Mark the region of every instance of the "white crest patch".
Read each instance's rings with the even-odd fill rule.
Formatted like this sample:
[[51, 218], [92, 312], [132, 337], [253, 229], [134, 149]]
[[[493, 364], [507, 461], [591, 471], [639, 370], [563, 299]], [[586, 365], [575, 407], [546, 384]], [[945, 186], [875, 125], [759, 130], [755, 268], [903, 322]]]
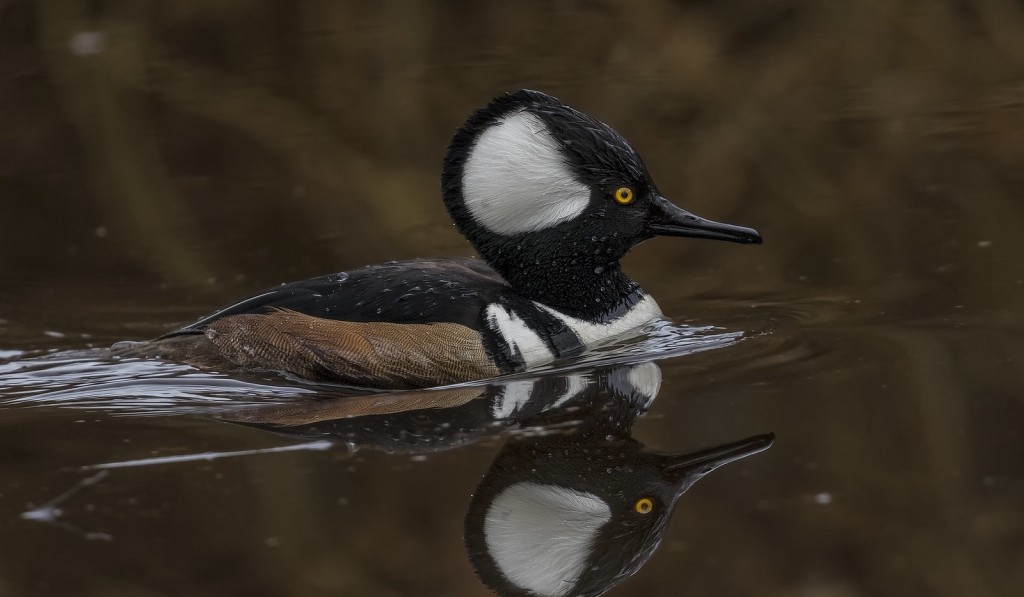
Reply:
[[499, 333], [512, 352], [518, 351], [528, 368], [553, 361], [554, 355], [539, 335], [533, 330], [514, 312], [499, 304], [493, 303], [488, 306], [486, 312], [486, 320], [491, 329]]
[[511, 486], [495, 497], [485, 516], [484, 533], [489, 552], [503, 576], [518, 586], [543, 596], [559, 597], [568, 594], [584, 571], [597, 534], [602, 526], [610, 520], [611, 512], [607, 504], [595, 495], [562, 487], [521, 481]]
[[634, 335], [645, 325], [663, 317], [660, 307], [650, 295], [646, 296], [620, 317], [607, 323], [595, 323], [571, 317], [540, 303], [534, 303], [539, 307], [544, 309], [563, 322], [578, 336], [588, 349], [604, 344], [613, 340]]
[[493, 232], [505, 235], [541, 230], [572, 219], [584, 211], [590, 202], [590, 189], [575, 178], [568, 168], [555, 140], [551, 138], [546, 126], [538, 117], [524, 110], [510, 115], [483, 131], [470, 151], [463, 172], [463, 193], [466, 206], [475, 220]]

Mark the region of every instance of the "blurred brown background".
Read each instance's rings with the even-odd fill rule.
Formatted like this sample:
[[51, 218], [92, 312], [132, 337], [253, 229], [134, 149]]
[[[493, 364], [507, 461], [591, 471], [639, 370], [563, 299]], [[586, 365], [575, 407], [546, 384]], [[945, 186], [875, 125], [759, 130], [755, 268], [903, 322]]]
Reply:
[[1020, 258], [964, 269], [959, 262], [982, 242], [1021, 243], [1024, 238], [1021, 197], [1024, 182], [1024, 6], [1010, 0], [812, 2], [778, 1], [433, 3], [53, 1], [0, 3], [0, 195], [3, 202], [1, 275], [31, 296], [74, 272], [192, 286], [246, 275], [264, 283], [385, 259], [467, 252], [467, 246], [448, 229], [436, 182], [444, 144], [469, 112], [500, 92], [526, 86], [542, 89], [614, 125], [638, 146], [666, 194], [701, 215], [758, 226], [770, 244], [770, 253], [739, 252], [699, 243], [665, 243], [638, 251], [637, 261], [685, 259], [690, 270], [711, 259], [731, 272], [728, 286], [746, 291], [774, 289], [800, 275], [811, 287], [872, 286], [908, 269], [933, 272], [932, 288], [989, 301], [999, 298], [984, 285], [996, 267], [1024, 276]]
[[[768, 453], [693, 489], [661, 552], [616, 594], [846, 596], [863, 595], [1017, 595], [1024, 582], [1024, 453], [1021, 449], [1024, 276], [1024, 7], [1016, 0], [759, 0], [614, 2], [558, 1], [491, 2], [0, 1], [0, 349], [73, 348], [153, 335], [265, 286], [384, 260], [470, 253], [444, 214], [437, 183], [445, 143], [470, 111], [502, 92], [528, 86], [545, 91], [613, 125], [639, 148], [665, 196], [703, 216], [758, 228], [767, 241], [758, 248], [655, 240], [633, 251], [625, 265], [674, 319], [766, 334], [734, 348], [667, 363], [663, 395], [639, 430], [654, 446], [683, 450], [774, 429], [780, 443]], [[414, 465], [377, 455], [351, 466], [343, 456], [320, 454], [122, 475], [98, 490], [99, 528], [115, 528], [116, 542], [98, 548], [58, 529], [11, 526], [1, 550], [0, 594], [483, 595], [462, 553], [460, 511], [493, 452], [467, 449]], [[65, 476], [40, 485], [38, 470], [160, 452], [234, 449], [273, 442], [255, 431], [204, 422], [110, 420], [66, 433], [72, 414], [44, 422], [7, 415], [5, 468], [20, 502], [58, 493], [70, 484]], [[814, 497], [827, 490], [836, 502], [820, 508]], [[282, 550], [268, 550], [267, 537], [281, 537]], [[53, 553], [59, 564], [28, 553]]]

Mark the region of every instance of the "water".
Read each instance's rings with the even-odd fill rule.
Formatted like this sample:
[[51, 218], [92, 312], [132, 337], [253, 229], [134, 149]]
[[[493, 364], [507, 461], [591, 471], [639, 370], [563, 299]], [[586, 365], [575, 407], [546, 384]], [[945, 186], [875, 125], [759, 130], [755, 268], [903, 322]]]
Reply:
[[[477, 501], [503, 474], [550, 479], [584, 469], [594, 454], [613, 459], [587, 479], [641, 468], [658, 454], [687, 454], [774, 432], [772, 446], [713, 471], [680, 496], [656, 550], [623, 541], [615, 549], [627, 574], [608, 595], [1019, 595], [1024, 584], [1024, 432], [1024, 194], [1021, 93], [1024, 14], [999, 0], [920, 7], [876, 0], [859, 3], [692, 3], [601, 8], [579, 3], [520, 3], [516, 9], [412, 7], [383, 3], [355, 13], [334, 4], [244, 7], [181, 3], [155, 11], [84, 5], [77, 12], [26, 3], [0, 7], [0, 112], [9, 115], [0, 143], [0, 493], [0, 595], [488, 595], [494, 577], [481, 553]], [[756, 227], [766, 239], [760, 248], [674, 239], [655, 239], [635, 249], [623, 263], [673, 322], [596, 354], [513, 379], [423, 392], [370, 394], [265, 375], [227, 376], [162, 362], [114, 361], [103, 350], [116, 340], [146, 339], [278, 283], [395, 259], [469, 255], [440, 206], [437, 173], [444, 145], [467, 112], [498, 92], [523, 86], [541, 88], [612, 124], [639, 148], [664, 194], [703, 217]], [[623, 491], [627, 514], [645, 496]]]

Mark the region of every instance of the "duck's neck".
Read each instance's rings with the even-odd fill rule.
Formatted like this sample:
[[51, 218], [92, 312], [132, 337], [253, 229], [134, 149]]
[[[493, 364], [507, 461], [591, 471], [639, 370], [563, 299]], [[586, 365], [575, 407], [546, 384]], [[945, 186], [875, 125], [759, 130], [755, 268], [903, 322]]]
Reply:
[[504, 247], [493, 255], [484, 256], [488, 262], [506, 281], [517, 294], [555, 309], [564, 314], [575, 318], [598, 322], [605, 322], [616, 319], [646, 296], [638, 284], [623, 273], [618, 261], [608, 262], [587, 254], [563, 254], [545, 259], [537, 259], [529, 255], [537, 248], [512, 245]]

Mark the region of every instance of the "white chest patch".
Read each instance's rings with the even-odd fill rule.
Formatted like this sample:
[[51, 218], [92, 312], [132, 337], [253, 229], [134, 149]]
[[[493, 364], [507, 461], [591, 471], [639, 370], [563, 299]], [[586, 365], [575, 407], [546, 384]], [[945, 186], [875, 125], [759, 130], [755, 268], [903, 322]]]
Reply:
[[502, 574], [516, 585], [542, 596], [561, 597], [570, 591], [584, 571], [596, 536], [602, 526], [610, 520], [611, 514], [607, 504], [592, 494], [561, 487], [527, 482], [520, 482], [509, 487], [495, 498], [486, 514], [484, 532], [488, 550]]
[[475, 220], [493, 232], [504, 235], [540, 230], [574, 218], [586, 209], [590, 200], [590, 190], [572, 175], [556, 143], [541, 120], [528, 112], [522, 111], [510, 115], [481, 133], [466, 160], [463, 173], [463, 193], [465, 204]]
[[554, 361], [554, 355], [540, 336], [532, 329], [514, 312], [499, 304], [495, 303], [489, 305], [486, 311], [486, 320], [491, 329], [497, 332], [506, 344], [511, 352], [520, 354], [526, 366], [531, 367]]
[[566, 324], [580, 339], [589, 348], [596, 347], [616, 339], [633, 335], [645, 325], [663, 317], [660, 307], [652, 297], [648, 295], [617, 319], [604, 323], [593, 323], [566, 315], [554, 309], [539, 303], [535, 303]]

